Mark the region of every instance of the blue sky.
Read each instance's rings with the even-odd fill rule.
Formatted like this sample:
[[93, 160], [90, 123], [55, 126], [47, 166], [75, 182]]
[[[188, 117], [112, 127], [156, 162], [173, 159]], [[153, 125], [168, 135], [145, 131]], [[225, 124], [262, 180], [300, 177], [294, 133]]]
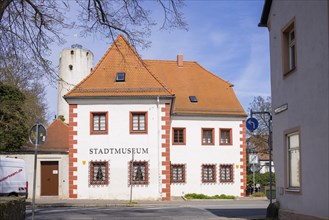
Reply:
[[[239, 100], [246, 111], [254, 96], [270, 96], [270, 81], [269, 48], [268, 30], [257, 26], [260, 19], [263, 6], [263, 0], [213, 0], [209, 1], [203, 0], [185, 0], [186, 5], [183, 10], [188, 26], [188, 31], [181, 30], [163, 31], [159, 31], [159, 25], [154, 29], [149, 40], [152, 42], [151, 47], [137, 51], [143, 59], [172, 60], [176, 59], [177, 54], [184, 54], [184, 60], [197, 62], [205, 68], [225, 80], [234, 84], [234, 89]], [[92, 51], [94, 55], [94, 65], [96, 65], [105, 52], [112, 43], [110, 39], [106, 39], [93, 36], [86, 38], [80, 38], [78, 31], [72, 30], [66, 34], [66, 44], [59, 46], [54, 44], [51, 59], [54, 65], [58, 67], [59, 55], [61, 50], [77, 43]], [[56, 114], [57, 108], [57, 91], [55, 85], [49, 85], [47, 88], [47, 96], [50, 118], [53, 119]], [[154, 16], [162, 13], [154, 11]], [[161, 25], [161, 16], [158, 21]]]

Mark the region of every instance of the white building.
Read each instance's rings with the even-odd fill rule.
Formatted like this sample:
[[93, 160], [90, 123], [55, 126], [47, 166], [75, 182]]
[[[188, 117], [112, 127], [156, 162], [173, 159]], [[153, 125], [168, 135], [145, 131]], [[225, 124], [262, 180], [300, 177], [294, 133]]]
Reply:
[[268, 27], [270, 40], [271, 74], [273, 118], [273, 132], [274, 160], [276, 175], [276, 199], [280, 202], [279, 219], [329, 219], [329, 174], [328, 169], [329, 147], [329, 117], [329, 61], [329, 1], [277, 1], [265, 0], [260, 26]]
[[224, 194], [244, 197], [246, 188], [246, 169], [245, 112], [236, 97], [231, 84], [219, 78], [205, 69], [197, 63], [184, 61], [182, 55], [178, 55], [177, 61], [142, 60], [129, 44], [123, 36], [119, 36], [115, 42], [108, 50], [91, 73], [64, 97], [69, 104], [69, 198], [107, 199], [135, 199], [168, 200], [173, 196], [181, 196], [187, 193], [202, 193], [208, 195]]

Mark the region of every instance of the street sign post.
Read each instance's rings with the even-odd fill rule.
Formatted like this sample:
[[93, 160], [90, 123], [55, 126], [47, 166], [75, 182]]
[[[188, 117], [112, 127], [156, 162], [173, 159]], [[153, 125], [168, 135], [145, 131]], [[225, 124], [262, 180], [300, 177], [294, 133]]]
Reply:
[[36, 183], [36, 179], [37, 161], [37, 147], [45, 143], [47, 135], [47, 132], [45, 128], [42, 124], [36, 123], [30, 130], [29, 135], [29, 139], [32, 144], [35, 145], [34, 167], [34, 174], [33, 191], [32, 210], [32, 220], [34, 220], [35, 199]]

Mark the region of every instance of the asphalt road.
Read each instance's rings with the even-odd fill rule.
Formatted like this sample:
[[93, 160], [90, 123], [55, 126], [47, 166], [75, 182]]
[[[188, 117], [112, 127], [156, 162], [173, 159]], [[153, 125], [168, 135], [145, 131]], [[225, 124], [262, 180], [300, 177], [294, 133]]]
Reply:
[[[80, 219], [84, 220], [95, 219], [105, 219], [126, 220], [131, 219], [136, 220], [151, 219], [162, 220], [175, 219], [180, 220], [187, 219], [187, 220], [202, 219], [264, 219], [266, 214], [266, 208], [269, 202], [263, 201], [251, 201], [247, 202], [235, 201], [230, 202], [204, 203], [201, 202], [189, 204], [184, 204], [173, 206], [152, 206], [130, 207], [43, 207], [35, 209], [35, 219], [63, 219], [76, 220]], [[26, 219], [32, 219], [32, 211], [29, 207], [26, 212]]]

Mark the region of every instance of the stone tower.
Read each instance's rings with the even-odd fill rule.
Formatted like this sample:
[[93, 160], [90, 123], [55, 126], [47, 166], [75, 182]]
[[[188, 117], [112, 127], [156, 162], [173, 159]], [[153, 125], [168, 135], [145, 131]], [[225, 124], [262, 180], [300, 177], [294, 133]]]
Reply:
[[82, 45], [75, 44], [68, 48], [63, 50], [60, 55], [59, 68], [59, 75], [60, 79], [58, 82], [58, 94], [57, 111], [57, 115], [60, 116], [60, 115], [64, 116], [65, 122], [68, 123], [69, 114], [69, 110], [68, 103], [62, 97], [82, 80], [92, 71], [93, 65], [93, 54], [90, 50], [82, 48]]

